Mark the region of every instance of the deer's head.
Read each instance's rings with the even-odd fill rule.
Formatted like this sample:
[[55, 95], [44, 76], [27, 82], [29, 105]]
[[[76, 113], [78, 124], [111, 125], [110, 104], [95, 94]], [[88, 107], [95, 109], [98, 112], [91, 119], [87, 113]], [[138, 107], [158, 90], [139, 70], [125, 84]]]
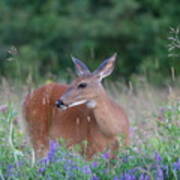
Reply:
[[57, 107], [58, 107], [64, 110], [70, 107], [76, 106], [82, 104], [86, 104], [89, 108], [93, 108], [96, 107], [96, 99], [100, 96], [103, 91], [103, 88], [101, 84], [102, 79], [110, 75], [113, 71], [115, 63], [116, 58], [116, 54], [113, 55], [113, 56], [105, 60], [95, 71], [91, 73], [87, 66], [81, 61], [80, 60], [73, 57], [72, 56], [72, 60], [75, 65], [77, 74], [78, 74], [78, 78], [75, 79], [67, 90], [60, 98], [56, 103]]

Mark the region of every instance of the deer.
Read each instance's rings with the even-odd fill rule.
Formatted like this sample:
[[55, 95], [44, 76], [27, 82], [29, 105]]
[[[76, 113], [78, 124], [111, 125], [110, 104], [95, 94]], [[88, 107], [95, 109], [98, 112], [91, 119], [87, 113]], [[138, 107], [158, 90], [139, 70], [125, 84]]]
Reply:
[[[71, 84], [67, 85], [68, 84], [51, 83], [38, 88], [26, 96], [23, 106], [23, 113], [29, 138], [35, 152], [35, 158], [41, 158], [46, 157], [50, 149], [49, 144], [51, 140], [57, 140], [61, 138], [66, 142], [67, 148], [71, 148], [78, 144], [81, 144], [82, 150], [81, 154], [85, 156], [89, 161], [93, 158], [95, 154], [103, 152], [106, 150], [110, 150], [111, 157], [114, 157], [119, 148], [119, 137], [121, 134], [124, 138], [124, 144], [125, 146], [129, 144], [129, 121], [124, 109], [109, 96], [102, 84], [102, 80], [113, 72], [115, 66], [116, 54], [104, 60], [94, 72], [90, 72], [89, 68], [79, 59], [72, 57], [72, 60], [75, 66], [76, 72], [78, 76]], [[84, 140], [87, 142], [86, 146], [82, 146]]]

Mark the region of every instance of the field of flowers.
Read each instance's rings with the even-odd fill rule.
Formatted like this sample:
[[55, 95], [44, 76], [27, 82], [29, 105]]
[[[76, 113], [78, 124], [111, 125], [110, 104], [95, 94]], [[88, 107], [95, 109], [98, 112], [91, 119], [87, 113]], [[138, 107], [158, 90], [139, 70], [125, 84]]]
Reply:
[[22, 97], [22, 91], [18, 91], [16, 95], [12, 95], [11, 92], [1, 88], [1, 92], [3, 91], [5, 95], [1, 95], [0, 112], [0, 180], [42, 180], [46, 179], [49, 180], [60, 179], [73, 180], [77, 179], [88, 180], [162, 180], [180, 180], [180, 99], [176, 96], [160, 91], [157, 92], [146, 87], [140, 92], [133, 93], [122, 89], [121, 96], [118, 90], [112, 87], [111, 92], [115, 98], [124, 106], [128, 113], [131, 124], [131, 143], [130, 147], [125, 147], [120, 149], [116, 159], [110, 160], [108, 152], [104, 152], [98, 155], [91, 161], [87, 161], [76, 152], [76, 148], [73, 150], [67, 150], [63, 145], [53, 141], [50, 142], [50, 151], [47, 157], [36, 162], [33, 161], [32, 150], [29, 146], [23, 133], [18, 124], [19, 120], [20, 108], [19, 102]]

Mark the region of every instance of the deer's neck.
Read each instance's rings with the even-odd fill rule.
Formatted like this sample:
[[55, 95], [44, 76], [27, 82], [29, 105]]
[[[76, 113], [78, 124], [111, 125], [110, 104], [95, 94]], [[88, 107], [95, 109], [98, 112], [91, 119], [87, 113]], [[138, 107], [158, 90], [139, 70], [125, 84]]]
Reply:
[[116, 135], [118, 134], [120, 130], [119, 122], [120, 115], [118, 111], [119, 110], [117, 106], [119, 105], [115, 104], [107, 94], [105, 91], [106, 90], [102, 90], [96, 100], [96, 106], [94, 109], [94, 114], [98, 125], [100, 129], [105, 135], [110, 136]]

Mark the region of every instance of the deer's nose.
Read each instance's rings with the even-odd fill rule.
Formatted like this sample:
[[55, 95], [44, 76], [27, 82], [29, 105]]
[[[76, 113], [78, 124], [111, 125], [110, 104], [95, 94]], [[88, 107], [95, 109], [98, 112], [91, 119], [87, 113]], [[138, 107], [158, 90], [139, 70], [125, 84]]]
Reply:
[[66, 106], [62, 100], [57, 100], [56, 102], [56, 106], [59, 108], [64, 108], [62, 107]]

